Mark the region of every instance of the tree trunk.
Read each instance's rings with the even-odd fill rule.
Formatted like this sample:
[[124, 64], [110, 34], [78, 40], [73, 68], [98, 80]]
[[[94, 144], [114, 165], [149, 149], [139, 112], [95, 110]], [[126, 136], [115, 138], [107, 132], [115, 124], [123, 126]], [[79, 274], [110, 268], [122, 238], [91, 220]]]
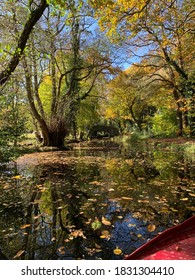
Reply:
[[58, 132], [60, 131], [57, 130], [55, 131], [49, 132], [49, 134], [48, 134], [43, 131], [42, 130], [43, 136], [43, 146], [48, 146], [62, 148], [64, 147], [64, 139], [66, 135], [66, 130]]

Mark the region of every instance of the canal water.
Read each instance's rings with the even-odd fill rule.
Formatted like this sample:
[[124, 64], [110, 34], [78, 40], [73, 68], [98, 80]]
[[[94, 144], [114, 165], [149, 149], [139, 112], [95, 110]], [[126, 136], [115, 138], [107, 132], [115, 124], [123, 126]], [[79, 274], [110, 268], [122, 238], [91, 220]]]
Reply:
[[10, 259], [48, 260], [61, 259], [87, 259], [100, 260], [121, 259], [164, 230], [185, 220], [195, 213], [195, 160], [194, 153], [188, 151], [187, 147], [171, 144], [136, 142], [124, 141], [117, 139], [113, 140], [84, 142], [76, 145], [69, 151], [54, 151], [30, 154], [20, 158], [15, 162], [0, 166], [0, 247], [5, 256]]

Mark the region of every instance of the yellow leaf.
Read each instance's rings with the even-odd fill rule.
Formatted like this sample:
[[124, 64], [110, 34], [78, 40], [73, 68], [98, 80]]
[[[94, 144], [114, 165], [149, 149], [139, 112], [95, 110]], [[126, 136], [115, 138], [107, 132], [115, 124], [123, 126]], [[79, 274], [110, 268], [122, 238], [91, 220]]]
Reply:
[[154, 224], [149, 224], [147, 228], [149, 232], [151, 232], [155, 231], [156, 227]]
[[22, 177], [20, 175], [16, 175], [16, 176], [11, 177], [14, 179], [20, 179]]
[[128, 224], [128, 227], [135, 227], [137, 225], [135, 224], [130, 224], [132, 223]]
[[142, 234], [137, 234], [137, 237], [140, 238], [142, 237]]
[[122, 197], [123, 200], [133, 200], [133, 198], [129, 197]]
[[188, 201], [188, 198], [187, 197], [185, 198], [179, 199], [182, 201]]
[[110, 235], [109, 231], [105, 230], [103, 232], [102, 230], [102, 235], [109, 236]]
[[73, 230], [75, 231], [71, 232], [71, 236], [76, 237], [74, 238], [78, 237], [82, 237], [83, 239], [87, 239], [86, 238], [84, 235], [83, 231], [81, 230]]
[[113, 250], [113, 251], [115, 255], [121, 255], [122, 254], [122, 250], [117, 247]]
[[31, 226], [31, 224], [26, 224], [24, 225], [23, 225], [19, 228], [23, 229], [27, 228]]
[[109, 231], [105, 230], [103, 231], [102, 232], [102, 236], [101, 234], [100, 238], [105, 239], [110, 239], [110, 235]]
[[107, 218], [102, 217], [102, 224], [109, 226], [111, 225], [111, 222], [106, 219]]
[[18, 251], [17, 254], [13, 257], [15, 258], [13, 259], [18, 258], [26, 251], [23, 250]]
[[123, 216], [117, 216], [117, 218], [122, 219], [123, 219]]

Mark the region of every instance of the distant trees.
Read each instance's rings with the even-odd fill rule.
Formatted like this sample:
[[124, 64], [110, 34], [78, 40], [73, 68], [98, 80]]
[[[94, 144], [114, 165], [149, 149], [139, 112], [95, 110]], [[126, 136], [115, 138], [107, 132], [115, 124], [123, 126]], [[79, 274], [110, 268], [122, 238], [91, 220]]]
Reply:
[[[182, 135], [185, 131], [193, 135], [195, 134], [195, 106], [194, 108], [195, 92], [194, 67], [193, 63], [195, 38], [194, 35], [194, 0], [171, 0], [169, 1], [145, 0], [140, 2], [134, 1], [101, 1], [97, 4], [91, 1], [96, 10], [96, 14], [100, 21], [101, 26], [107, 31], [109, 36], [112, 38], [117, 36], [125, 41], [123, 42], [128, 44], [132, 54], [144, 60], [141, 67], [145, 66], [149, 70], [147, 75], [149, 83], [154, 83], [158, 82], [160, 86], [172, 90], [172, 94], [174, 98], [177, 109], [178, 129], [178, 135]], [[102, 12], [101, 5], [105, 5], [106, 7]]]

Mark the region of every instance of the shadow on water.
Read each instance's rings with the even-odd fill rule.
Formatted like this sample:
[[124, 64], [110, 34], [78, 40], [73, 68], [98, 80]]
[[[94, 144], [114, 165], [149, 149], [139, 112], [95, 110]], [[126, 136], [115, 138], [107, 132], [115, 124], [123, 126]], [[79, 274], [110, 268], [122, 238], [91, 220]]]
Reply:
[[0, 182], [0, 248], [8, 259], [123, 259], [124, 255], [130, 253], [163, 230], [185, 220], [195, 212], [195, 171], [195, 162], [181, 151], [159, 147], [141, 146], [127, 146], [108, 141], [96, 143], [92, 142], [78, 147], [73, 151], [44, 153], [35, 155], [34, 159], [39, 156], [39, 163], [33, 164], [32, 154], [26, 163], [25, 158], [18, 164], [2, 167]]

